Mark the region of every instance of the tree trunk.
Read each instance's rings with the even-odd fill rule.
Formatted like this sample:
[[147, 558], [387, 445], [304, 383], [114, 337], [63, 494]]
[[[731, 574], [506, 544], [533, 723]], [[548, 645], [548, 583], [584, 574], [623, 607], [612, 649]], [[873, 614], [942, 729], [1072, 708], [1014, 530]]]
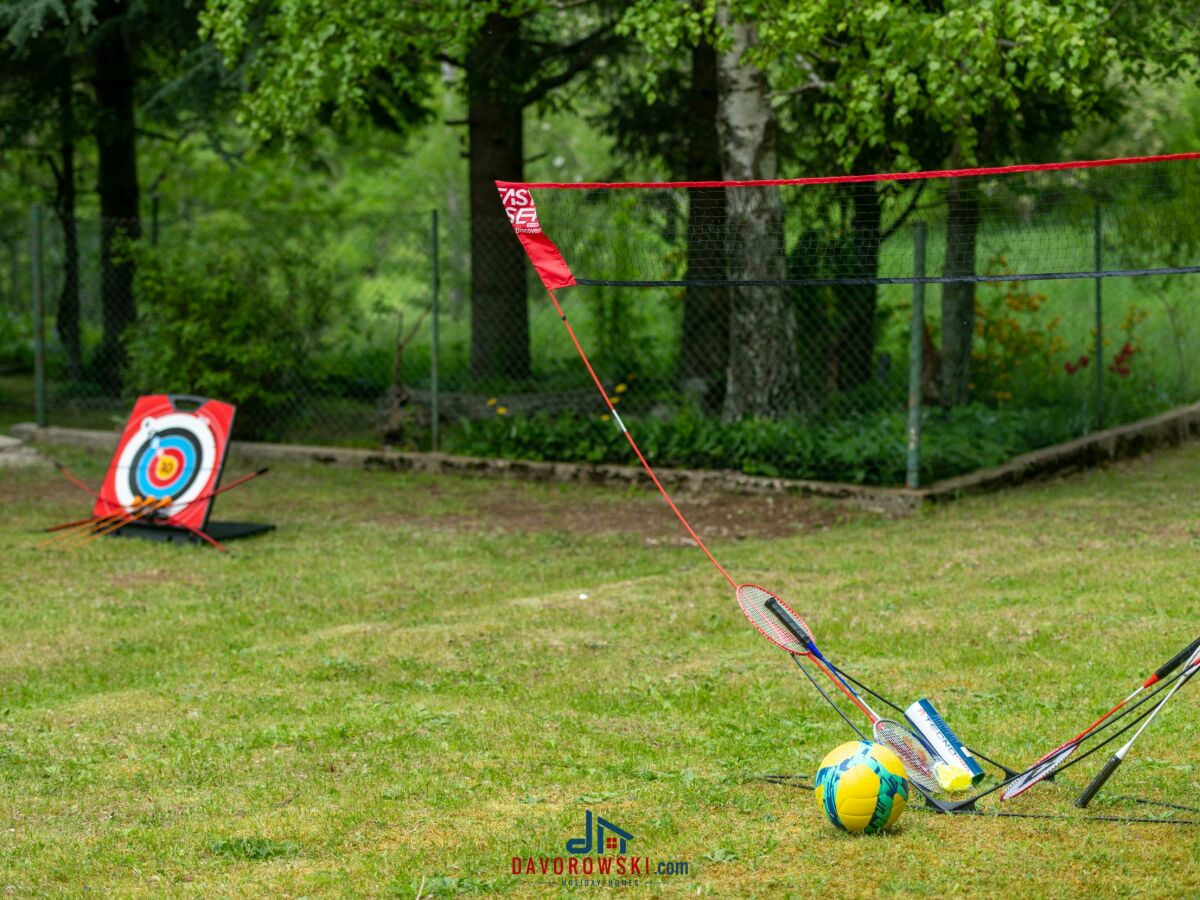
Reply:
[[[968, 403], [971, 368], [971, 354], [975, 329], [974, 282], [955, 282], [943, 284], [942, 311], [941, 399], [947, 407]], [[979, 211], [979, 194], [969, 180], [955, 178], [949, 180], [947, 191], [947, 244], [943, 275], [948, 276], [974, 275]]]
[[492, 12], [467, 55], [471, 277], [472, 284], [470, 374], [475, 379], [527, 379], [531, 374], [527, 293], [527, 259], [502, 209], [494, 180], [523, 181], [523, 100], [519, 86], [513, 83], [506, 57], [520, 49], [520, 20]]
[[[677, 383], [684, 392], [698, 397], [706, 412], [714, 413], [722, 408], [729, 354], [729, 294], [723, 287], [686, 287], [683, 299], [683, 315]], [[687, 164], [684, 181], [714, 180], [721, 171], [720, 141], [717, 130], [718, 94], [716, 49], [706, 40], [702, 40], [692, 51], [692, 66], [687, 109], [688, 135]], [[715, 279], [725, 275], [717, 270], [721, 252], [719, 247], [725, 233], [726, 208], [725, 195], [721, 189], [688, 189], [687, 256], [685, 279]]]
[[94, 55], [92, 83], [97, 102], [96, 135], [98, 154], [98, 186], [101, 220], [101, 288], [103, 315], [103, 337], [98, 364], [107, 368], [112, 377], [110, 387], [118, 390], [127, 358], [123, 334], [137, 318], [133, 284], [135, 268], [127, 244], [140, 238], [139, 193], [137, 170], [134, 95], [135, 80], [131, 50], [117, 21], [119, 14], [109, 17], [98, 38]]
[[[795, 311], [781, 285], [737, 288], [732, 301], [729, 335], [730, 345], [724, 413], [726, 420], [744, 416], [781, 418], [795, 411], [799, 381]], [[720, 87], [718, 125], [722, 147], [723, 177], [727, 180], [756, 180], [777, 177], [776, 128], [765, 74], [742, 61], [742, 55], [758, 40], [754, 25], [730, 22], [728, 6], [718, 9], [719, 23], [732, 40], [729, 50], [719, 60]], [[786, 275], [783, 207], [777, 188], [742, 187], [726, 189], [729, 250], [731, 280], [783, 280]]]
[[[841, 391], [853, 389], [871, 380], [874, 374], [874, 354], [876, 335], [877, 285], [842, 285], [837, 292], [837, 334], [836, 343], [837, 367], [836, 388]], [[879, 196], [872, 183], [842, 185], [842, 189], [851, 195], [853, 206], [853, 216], [850, 234], [850, 244], [844, 258], [844, 277], [877, 277], [881, 237], [882, 213]]]
[[76, 216], [76, 199], [74, 157], [74, 119], [72, 73], [69, 58], [61, 66], [59, 90], [59, 132], [61, 169], [57, 173], [57, 189], [55, 203], [55, 211], [63, 232], [63, 282], [56, 315], [56, 327], [67, 358], [67, 373], [70, 380], [77, 383], [82, 380], [83, 370], [80, 334], [80, 262]]

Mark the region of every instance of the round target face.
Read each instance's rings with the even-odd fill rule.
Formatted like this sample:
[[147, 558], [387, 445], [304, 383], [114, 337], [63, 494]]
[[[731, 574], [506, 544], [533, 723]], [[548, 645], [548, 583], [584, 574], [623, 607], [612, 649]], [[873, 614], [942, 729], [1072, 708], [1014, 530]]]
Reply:
[[215, 464], [215, 440], [208, 423], [202, 418], [187, 413], [174, 413], [159, 417], [149, 417], [143, 420], [139, 434], [125, 445], [118, 462], [115, 484], [118, 501], [129, 510], [139, 498], [176, 501], [162, 511], [169, 516], [180, 511], [209, 484]]

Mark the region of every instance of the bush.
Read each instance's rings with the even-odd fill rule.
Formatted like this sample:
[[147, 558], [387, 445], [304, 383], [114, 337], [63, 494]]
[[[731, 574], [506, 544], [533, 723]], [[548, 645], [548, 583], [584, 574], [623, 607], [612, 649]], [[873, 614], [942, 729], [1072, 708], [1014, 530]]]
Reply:
[[33, 366], [32, 331], [28, 317], [12, 312], [0, 312], [0, 371], [31, 371]]
[[270, 437], [304, 414], [304, 394], [310, 389], [311, 365], [333, 311], [345, 302], [345, 290], [337, 286], [346, 283], [333, 266], [322, 263], [315, 242], [302, 233], [263, 233], [236, 216], [216, 215], [175, 233], [167, 245], [137, 247], [139, 318], [128, 337], [130, 360], [126, 383], [137, 393], [193, 393], [221, 399], [238, 406], [238, 432], [247, 437]]
[[[903, 484], [906, 472], [906, 412], [897, 409], [821, 420], [745, 420], [727, 422], [705, 417], [695, 410], [686, 410], [671, 418], [626, 419], [648, 462], [657, 467], [732, 469], [755, 475], [887, 485]], [[975, 404], [950, 410], [930, 409], [924, 413], [921, 476], [923, 483], [997, 465], [1019, 453], [1075, 436], [1080, 426], [1057, 409], [997, 410]], [[464, 421], [446, 437], [446, 448], [452, 452], [488, 457], [619, 464], [637, 464], [627, 442], [606, 416], [537, 415], [503, 416], [476, 422]]]

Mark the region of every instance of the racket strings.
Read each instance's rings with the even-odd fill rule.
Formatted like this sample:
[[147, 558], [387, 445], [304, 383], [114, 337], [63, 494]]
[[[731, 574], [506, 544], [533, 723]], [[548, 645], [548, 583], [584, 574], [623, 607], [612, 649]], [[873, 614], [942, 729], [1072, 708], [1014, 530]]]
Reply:
[[874, 735], [876, 740], [891, 749], [899, 758], [910, 781], [927, 791], [937, 792], [941, 790], [934, 771], [935, 761], [929, 752], [914, 734], [896, 722], [885, 719], [878, 719], [874, 724]]
[[809, 654], [809, 647], [796, 638], [768, 607], [768, 602], [773, 601], [787, 611], [811, 645], [813, 643], [811, 631], [802, 618], [783, 601], [770, 592], [756, 585], [743, 583], [736, 588], [736, 595], [741, 609], [757, 630], [772, 642], [793, 654]]

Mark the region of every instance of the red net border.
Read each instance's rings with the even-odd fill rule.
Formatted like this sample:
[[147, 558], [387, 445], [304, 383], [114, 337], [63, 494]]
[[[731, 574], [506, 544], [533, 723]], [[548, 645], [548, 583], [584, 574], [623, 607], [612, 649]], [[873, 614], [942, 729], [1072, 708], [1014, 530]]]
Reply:
[[498, 187], [520, 187], [532, 189], [581, 189], [585, 190], [641, 188], [646, 189], [788, 186], [923, 180], [1013, 174], [1032, 172], [1083, 169], [1200, 159], [1200, 151], [1162, 155], [1032, 164], [992, 167], [877, 174], [810, 177], [805, 178], [740, 181], [620, 182], [575, 182], [569, 183], [496, 181]]

